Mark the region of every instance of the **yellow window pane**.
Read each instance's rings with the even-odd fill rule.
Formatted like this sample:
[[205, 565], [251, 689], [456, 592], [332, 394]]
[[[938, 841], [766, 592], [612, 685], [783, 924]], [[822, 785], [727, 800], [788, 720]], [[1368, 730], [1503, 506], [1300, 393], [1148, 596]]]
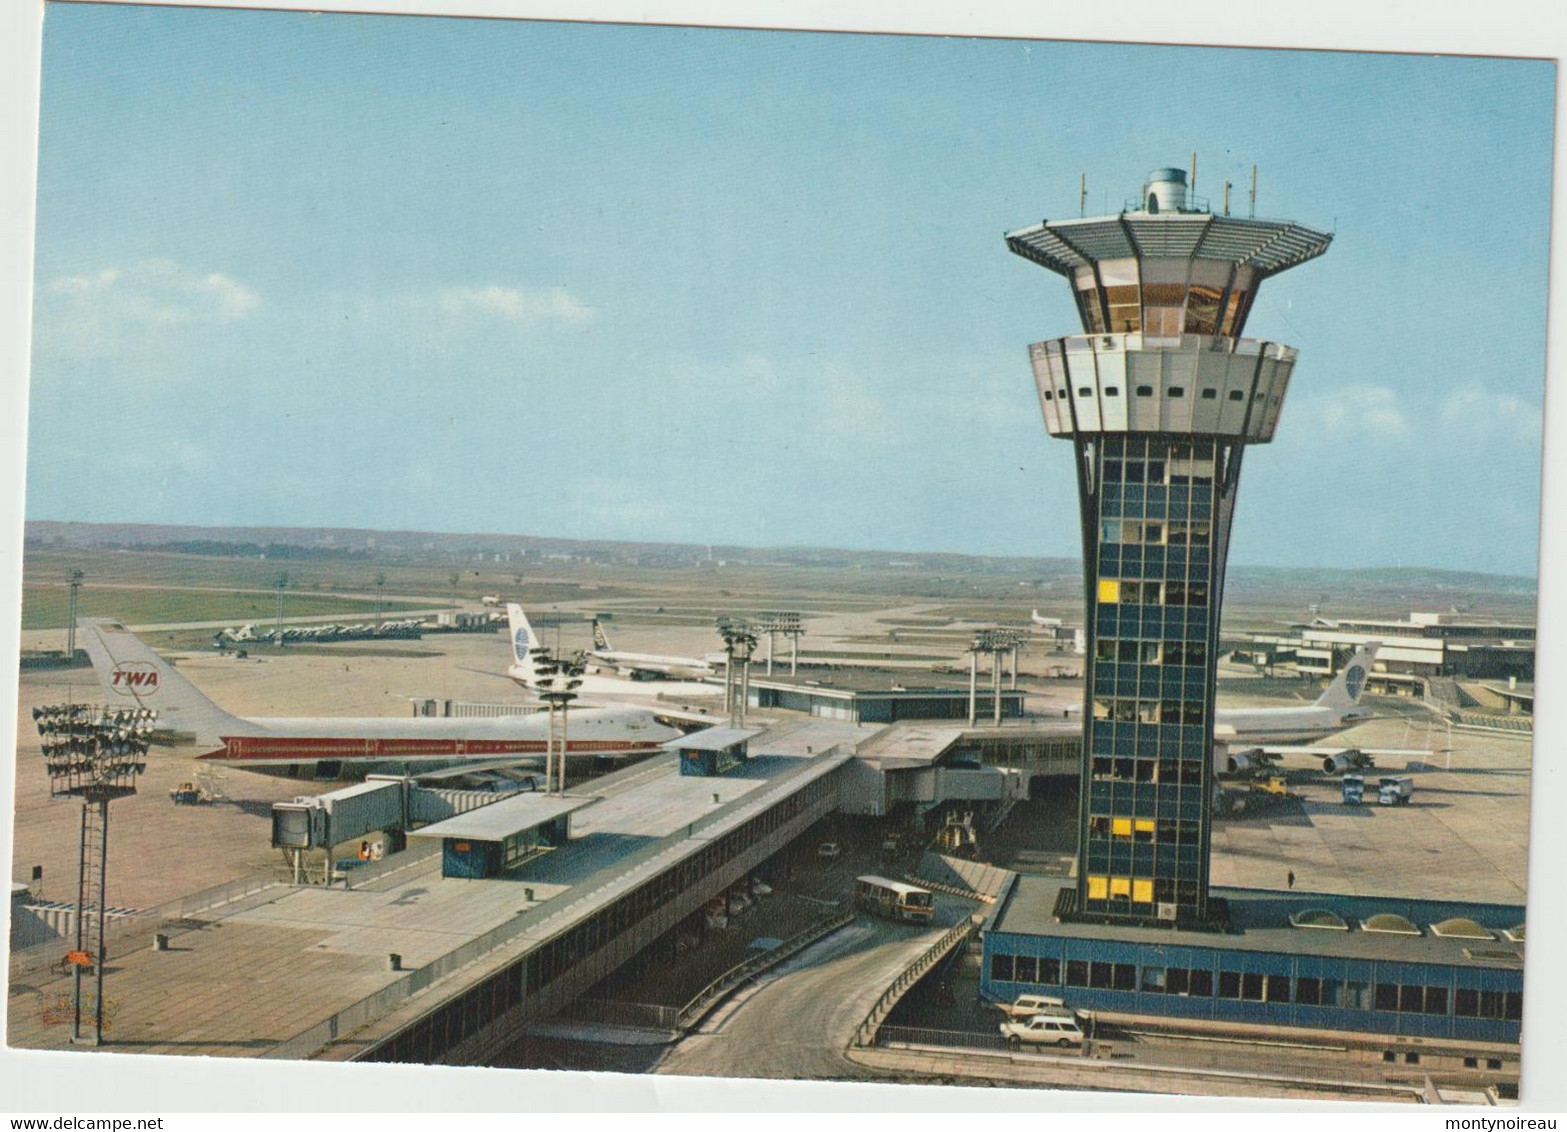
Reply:
[[1108, 878], [1101, 876], [1088, 876], [1088, 899], [1095, 900], [1106, 899]]
[[1151, 903], [1153, 899], [1153, 889], [1152, 880], [1133, 880], [1132, 889], [1132, 900], [1136, 903]]
[[1117, 603], [1120, 599], [1120, 580], [1101, 579], [1098, 584], [1098, 601], [1106, 603]]
[[1110, 879], [1109, 888], [1111, 896], [1129, 896], [1131, 888], [1130, 878], [1122, 877], [1115, 877]]
[[1130, 836], [1132, 832], [1132, 823], [1130, 818], [1114, 818], [1112, 821], [1112, 834], [1116, 836]]
[[1151, 819], [1137, 819], [1135, 825], [1137, 832], [1153, 832], [1155, 829], [1155, 822]]

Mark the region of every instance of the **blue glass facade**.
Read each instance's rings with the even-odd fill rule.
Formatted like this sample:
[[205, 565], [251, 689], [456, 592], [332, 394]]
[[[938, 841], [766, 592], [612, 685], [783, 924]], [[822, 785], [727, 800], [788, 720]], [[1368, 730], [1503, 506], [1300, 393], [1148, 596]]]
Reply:
[[[1523, 949], [1499, 934], [1493, 940], [1469, 941], [1433, 937], [1430, 924], [1448, 915], [1467, 914], [1497, 930], [1522, 918], [1523, 908], [1445, 904], [1411, 907], [1410, 902], [1359, 898], [1345, 914], [1354, 927], [1346, 932], [1291, 928], [1273, 906], [1285, 898], [1270, 893], [1260, 901], [1239, 897], [1240, 936], [1223, 946], [1203, 945], [1204, 933], [1173, 933], [1168, 942], [1114, 937], [1114, 930], [1008, 930], [1011, 890], [1007, 891], [985, 936], [980, 994], [993, 1001], [1012, 1002], [1021, 994], [1045, 994], [1065, 999], [1075, 1008], [1140, 1015], [1516, 1044], [1522, 1027]], [[1415, 916], [1421, 935], [1405, 939], [1367, 933], [1359, 923], [1383, 907]], [[1340, 898], [1299, 895], [1296, 904], [1338, 902]], [[1265, 914], [1247, 903], [1270, 906]], [[1366, 946], [1368, 938], [1386, 946]]]
[[[1516, 1044], [1521, 1033], [1522, 967], [1506, 969], [1343, 959], [1323, 956], [996, 933], [986, 937], [981, 993], [991, 1000], [1009, 1002], [1028, 992], [1064, 997], [1075, 1008], [1145, 1015]], [[1419, 988], [1418, 1003], [1410, 988]]]
[[1210, 920], [1207, 889], [1212, 779], [1213, 684], [1224, 554], [1234, 489], [1224, 498], [1225, 471], [1238, 449], [1209, 437], [1108, 434], [1097, 439], [1081, 465], [1086, 563], [1091, 563], [1088, 676], [1091, 710], [1086, 712], [1075, 914], [1105, 919], [1190, 925]]

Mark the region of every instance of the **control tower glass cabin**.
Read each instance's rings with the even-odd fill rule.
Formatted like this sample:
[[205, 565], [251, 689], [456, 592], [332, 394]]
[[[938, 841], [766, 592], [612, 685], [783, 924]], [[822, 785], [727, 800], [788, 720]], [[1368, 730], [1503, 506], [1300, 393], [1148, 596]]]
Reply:
[[1214, 215], [1188, 192], [1184, 170], [1165, 168], [1151, 172], [1141, 194], [1118, 215], [1045, 222], [1007, 234], [1010, 250], [1068, 279], [1085, 333], [1031, 345], [1031, 359], [1047, 431], [1074, 444], [1081, 510], [1088, 640], [1076, 888], [1064, 890], [1057, 912], [1062, 917], [1151, 926], [1214, 927], [1225, 917], [1209, 900], [1209, 858], [1215, 775], [1212, 756], [1216, 665], [1225, 561], [1244, 447], [1272, 439], [1297, 353], [1288, 346], [1240, 337], [1262, 280], [1322, 254], [1332, 237], [1294, 223]]

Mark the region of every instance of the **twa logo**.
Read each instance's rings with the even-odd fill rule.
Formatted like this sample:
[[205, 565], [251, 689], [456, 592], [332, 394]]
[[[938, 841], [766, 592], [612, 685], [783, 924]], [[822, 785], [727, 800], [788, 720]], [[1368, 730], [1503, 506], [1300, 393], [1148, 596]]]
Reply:
[[152, 664], [144, 662], [126, 662], [116, 666], [110, 676], [110, 686], [113, 691], [126, 696], [140, 696], [154, 694], [159, 686], [159, 674]]

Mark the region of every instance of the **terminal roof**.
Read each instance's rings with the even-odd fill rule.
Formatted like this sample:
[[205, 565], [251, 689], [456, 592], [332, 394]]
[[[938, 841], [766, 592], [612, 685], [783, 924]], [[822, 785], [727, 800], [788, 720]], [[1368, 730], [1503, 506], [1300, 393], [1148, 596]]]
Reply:
[[671, 740], [663, 744], [664, 749], [672, 751], [689, 750], [723, 750], [747, 741], [763, 733], [760, 729], [753, 729], [722, 727], [713, 727]]
[[409, 832], [409, 837], [442, 838], [464, 838], [480, 841], [500, 841], [569, 813], [582, 809], [599, 801], [597, 796], [553, 795], [534, 793], [521, 793]]
[[1111, 259], [1168, 257], [1212, 259], [1247, 266], [1265, 275], [1281, 272], [1324, 253], [1333, 236], [1290, 222], [1219, 216], [1206, 213], [1127, 213], [1115, 216], [1049, 221], [1006, 234], [1006, 241], [1011, 251], [1061, 274], [1070, 275], [1079, 266]]
[[[1524, 921], [1524, 908], [1517, 906], [1270, 890], [1213, 888], [1213, 895], [1226, 899], [1234, 931], [1225, 933], [1059, 921], [1053, 914], [1056, 898], [1063, 885], [1059, 877], [1020, 875], [1017, 882], [996, 905], [988, 931], [1119, 942], [1358, 959], [1513, 967], [1523, 964], [1523, 946], [1502, 934]], [[1490, 941], [1436, 934], [1431, 927], [1455, 917], [1473, 919], [1493, 933]], [[1352, 926], [1349, 931], [1293, 926], [1289, 916], [1316, 910], [1330, 911]], [[1392, 912], [1416, 924], [1419, 935], [1364, 930], [1366, 919]]]

